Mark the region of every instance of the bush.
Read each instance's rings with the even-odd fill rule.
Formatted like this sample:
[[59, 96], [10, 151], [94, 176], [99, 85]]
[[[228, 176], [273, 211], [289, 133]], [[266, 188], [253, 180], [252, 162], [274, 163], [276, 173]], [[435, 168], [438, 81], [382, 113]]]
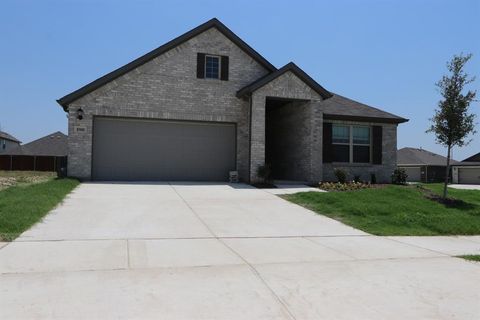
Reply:
[[395, 184], [403, 185], [407, 183], [406, 182], [408, 176], [405, 169], [401, 168], [396, 168], [398, 169], [395, 169], [392, 175], [392, 183]]
[[259, 166], [257, 170], [257, 175], [261, 178], [262, 178], [264, 183], [266, 183], [270, 181], [271, 177], [271, 168], [270, 164], [264, 164], [266, 165]]
[[359, 183], [360, 181], [360, 176], [359, 175], [355, 175], [354, 178], [354, 180], [352, 180], [356, 183]]
[[335, 170], [334, 168], [334, 173], [339, 183], [344, 184], [346, 181], [346, 175], [347, 175], [345, 171], [341, 169], [336, 168]]
[[372, 188], [372, 185], [364, 183], [358, 182], [341, 183], [339, 182], [322, 182], [317, 186], [321, 189], [327, 191], [352, 191], [370, 188]]

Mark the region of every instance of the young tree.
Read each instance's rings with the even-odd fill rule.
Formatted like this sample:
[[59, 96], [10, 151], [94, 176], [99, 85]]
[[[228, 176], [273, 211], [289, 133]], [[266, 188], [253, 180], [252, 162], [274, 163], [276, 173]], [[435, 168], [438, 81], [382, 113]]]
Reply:
[[440, 81], [436, 83], [443, 98], [438, 104], [438, 108], [435, 111], [434, 117], [430, 119], [432, 124], [426, 132], [434, 132], [437, 142], [447, 148], [447, 159], [446, 172], [443, 193], [443, 198], [447, 198], [447, 189], [450, 167], [450, 159], [451, 151], [454, 146], [462, 147], [469, 143], [468, 136], [475, 133], [475, 114], [469, 114], [469, 105], [475, 98], [477, 92], [468, 90], [464, 95], [462, 92], [465, 86], [473, 82], [475, 78], [468, 75], [464, 70], [465, 64], [469, 61], [472, 56], [471, 54], [463, 55], [455, 55], [447, 64], [447, 68], [450, 74], [444, 75]]

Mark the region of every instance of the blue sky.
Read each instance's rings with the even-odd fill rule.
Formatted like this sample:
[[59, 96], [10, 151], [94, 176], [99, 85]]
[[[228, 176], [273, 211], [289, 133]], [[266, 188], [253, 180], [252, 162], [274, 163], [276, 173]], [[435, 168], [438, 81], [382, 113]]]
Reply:
[[[26, 142], [58, 130], [66, 132], [67, 126], [66, 116], [55, 100], [89, 82], [155, 48], [213, 17], [218, 18], [278, 68], [292, 60], [329, 90], [410, 119], [408, 123], [398, 126], [398, 146], [422, 147], [443, 154], [445, 149], [435, 144], [433, 135], [425, 133], [434, 109], [440, 97], [433, 84], [445, 73], [445, 64], [455, 53], [468, 52], [475, 54], [467, 70], [480, 76], [480, 0], [412, 0], [254, 1], [112, 1], [75, 0], [41, 1], [3, 0], [0, 5], [0, 62], [0, 122], [2, 129]], [[454, 158], [461, 159], [480, 151], [480, 132], [468, 147], [454, 150]], [[472, 111], [477, 114], [480, 123], [479, 102], [472, 104]], [[480, 90], [480, 79], [471, 87]]]

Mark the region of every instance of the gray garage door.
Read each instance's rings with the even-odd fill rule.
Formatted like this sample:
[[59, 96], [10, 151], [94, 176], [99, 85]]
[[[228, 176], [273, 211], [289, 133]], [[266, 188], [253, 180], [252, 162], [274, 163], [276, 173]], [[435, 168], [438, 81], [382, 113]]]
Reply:
[[421, 168], [419, 167], [404, 167], [408, 176], [407, 179], [408, 182], [420, 182], [421, 180]]
[[153, 181], [171, 180], [180, 181], [226, 181], [230, 170], [235, 170], [236, 164], [236, 128], [234, 124], [226, 124], [203, 122], [169, 121], [126, 119], [116, 118], [94, 118], [92, 178], [96, 180], [115, 180], [126, 181], [130, 180]]
[[459, 168], [458, 171], [458, 182], [461, 184], [480, 184], [480, 168]]

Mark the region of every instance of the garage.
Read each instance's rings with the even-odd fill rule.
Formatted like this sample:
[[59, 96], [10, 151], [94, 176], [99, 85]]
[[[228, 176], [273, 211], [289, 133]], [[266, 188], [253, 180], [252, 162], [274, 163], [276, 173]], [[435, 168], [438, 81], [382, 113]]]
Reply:
[[229, 171], [236, 169], [236, 124], [229, 123], [153, 120], [143, 120], [127, 118], [117, 118], [95, 117], [93, 127], [92, 168], [92, 176], [93, 180], [127, 181], [228, 181]]
[[475, 167], [477, 168], [458, 168], [458, 183], [461, 184], [480, 184], [480, 167]]
[[408, 182], [420, 182], [421, 180], [421, 167], [403, 167], [405, 170], [408, 176], [407, 179]]

